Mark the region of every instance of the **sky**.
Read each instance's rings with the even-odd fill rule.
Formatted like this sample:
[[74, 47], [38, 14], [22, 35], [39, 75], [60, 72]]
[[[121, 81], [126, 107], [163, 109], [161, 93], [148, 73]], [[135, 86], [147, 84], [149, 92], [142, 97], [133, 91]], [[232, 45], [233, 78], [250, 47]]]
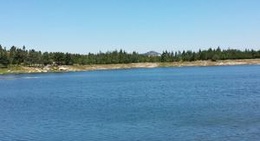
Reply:
[[100, 51], [104, 52], [114, 50], [124, 49], [128, 52], [136, 51], [142, 53], [153, 50], [159, 52], [166, 50], [172, 51], [183, 50], [193, 50], [215, 48], [219, 46], [224, 49], [230, 48], [241, 49], [260, 49], [260, 0], [0, 0], [0, 44], [5, 47], [9, 48], [13, 45], [20, 47], [25, 45], [27, 49], [34, 49], [42, 51], [58, 51], [84, 54], [89, 52], [96, 53]]

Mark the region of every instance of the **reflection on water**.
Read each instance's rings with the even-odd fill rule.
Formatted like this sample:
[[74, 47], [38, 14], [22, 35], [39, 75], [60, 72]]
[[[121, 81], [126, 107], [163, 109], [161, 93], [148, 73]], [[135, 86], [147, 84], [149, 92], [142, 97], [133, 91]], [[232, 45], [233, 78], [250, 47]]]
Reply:
[[35, 76], [31, 76], [17, 75], [0, 75], [0, 80], [8, 80], [23, 79], [35, 79], [40, 78]]

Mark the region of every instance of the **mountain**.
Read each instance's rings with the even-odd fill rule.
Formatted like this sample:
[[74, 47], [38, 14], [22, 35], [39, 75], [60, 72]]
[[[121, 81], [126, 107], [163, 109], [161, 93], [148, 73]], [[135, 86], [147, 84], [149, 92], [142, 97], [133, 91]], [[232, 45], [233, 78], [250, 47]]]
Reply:
[[157, 52], [153, 51], [149, 51], [149, 52], [143, 54], [143, 55], [150, 56], [160, 56], [161, 54]]

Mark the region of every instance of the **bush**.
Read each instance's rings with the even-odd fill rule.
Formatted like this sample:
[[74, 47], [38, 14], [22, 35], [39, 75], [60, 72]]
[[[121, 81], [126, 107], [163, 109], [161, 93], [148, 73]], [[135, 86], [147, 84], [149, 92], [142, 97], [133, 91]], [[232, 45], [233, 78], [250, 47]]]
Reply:
[[219, 56], [215, 54], [214, 56], [213, 54], [213, 58], [212, 56], [211, 61], [215, 61], [219, 60]]
[[0, 63], [0, 68], [7, 68], [7, 66]]

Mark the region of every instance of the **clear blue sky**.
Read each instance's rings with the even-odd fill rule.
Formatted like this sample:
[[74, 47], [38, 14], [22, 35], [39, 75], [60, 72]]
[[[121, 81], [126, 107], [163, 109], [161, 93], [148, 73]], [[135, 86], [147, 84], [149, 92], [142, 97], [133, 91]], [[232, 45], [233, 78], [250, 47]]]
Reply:
[[57, 51], [79, 53], [83, 53], [122, 49], [129, 51], [137, 51], [141, 53], [152, 50], [160, 52], [164, 50], [192, 50], [205, 49], [210, 47], [214, 47], [245, 49], [245, 48], [260, 49], [260, 0], [0, 0], [0, 44], [9, 47], [12, 45], [20, 46], [24, 45], [28, 48], [33, 48], [43, 51]]

